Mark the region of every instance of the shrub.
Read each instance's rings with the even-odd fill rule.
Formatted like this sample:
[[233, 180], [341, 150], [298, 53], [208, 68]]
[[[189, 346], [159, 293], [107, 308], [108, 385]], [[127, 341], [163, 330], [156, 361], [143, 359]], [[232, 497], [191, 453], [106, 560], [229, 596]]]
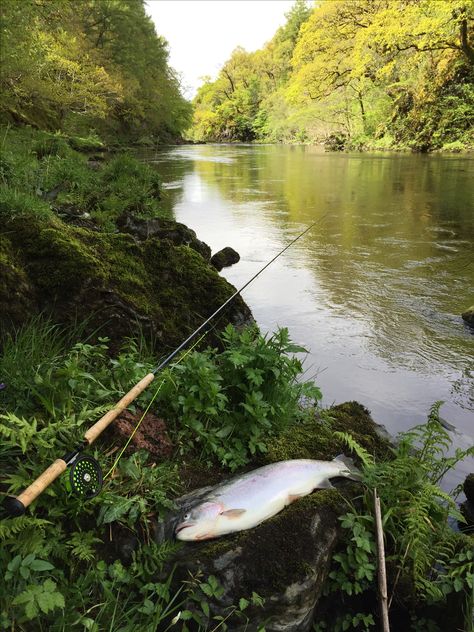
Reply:
[[293, 354], [305, 350], [291, 343], [287, 329], [281, 329], [271, 336], [262, 336], [256, 328], [248, 328], [240, 332], [229, 325], [222, 336], [223, 351], [211, 350], [192, 353], [164, 376], [164, 384], [161, 395], [160, 406], [174, 423], [174, 430], [182, 453], [193, 452], [206, 461], [218, 460], [221, 464], [233, 470], [245, 464], [257, 453], [266, 451], [266, 439], [284, 429], [302, 415], [301, 400], [305, 397], [316, 403], [322, 395], [315, 385], [297, 382], [297, 377], [302, 373], [302, 364]]

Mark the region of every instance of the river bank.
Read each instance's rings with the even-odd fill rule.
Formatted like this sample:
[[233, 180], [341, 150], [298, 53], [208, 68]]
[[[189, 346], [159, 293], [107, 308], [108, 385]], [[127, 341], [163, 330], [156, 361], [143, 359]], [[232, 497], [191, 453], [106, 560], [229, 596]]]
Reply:
[[[166, 629], [173, 619], [180, 630], [211, 630], [225, 623], [229, 630], [278, 630], [284, 618], [287, 630], [338, 629], [354, 621], [368, 631], [376, 625], [375, 552], [369, 491], [377, 485], [387, 518], [395, 497], [406, 498], [400, 510], [386, 526], [393, 563], [391, 574], [398, 599], [391, 616], [419, 627], [428, 618], [433, 629], [444, 629], [445, 611], [456, 626], [464, 621], [472, 578], [471, 539], [451, 531], [447, 519], [459, 517], [455, 505], [437, 486], [437, 475], [454, 464], [439, 448], [449, 440], [433, 407], [427, 425], [404, 438], [397, 453], [380, 437], [366, 409], [354, 402], [321, 410], [321, 391], [314, 381], [305, 382], [299, 348], [283, 328], [264, 336], [254, 326], [241, 329], [253, 319], [249, 308], [240, 298], [204, 342], [162, 375], [156, 390], [145, 393], [131, 412], [91, 450], [107, 475], [103, 492], [88, 501], [73, 495], [60, 480], [48, 488], [25, 517], [0, 519], [2, 546], [1, 627], [30, 631], [42, 626], [55, 630], [80, 626], [101, 632], [113, 625], [125, 631]], [[2, 321], [1, 381], [2, 493], [17, 494], [53, 460], [70, 449], [89, 426], [235, 290], [210, 264], [211, 249], [167, 211], [162, 180], [155, 170], [127, 155], [114, 155], [106, 160], [76, 152], [70, 138], [11, 128], [3, 135], [1, 213]], [[266, 463], [292, 458], [330, 459], [350, 449], [363, 470], [367, 499], [360, 501], [361, 487], [317, 492], [256, 529], [201, 546], [191, 543], [182, 549], [172, 538], [160, 539], [160, 524], [177, 518], [176, 499], [187, 492]], [[125, 440], [150, 405], [149, 417], [126, 453], [117, 459]], [[315, 525], [329, 537], [315, 558], [306, 556], [314, 543]], [[289, 542], [298, 524], [300, 543], [297, 562]], [[420, 541], [413, 539], [430, 521], [433, 526]], [[340, 612], [340, 594], [344, 594], [344, 611]], [[245, 569], [236, 552], [249, 562]]]

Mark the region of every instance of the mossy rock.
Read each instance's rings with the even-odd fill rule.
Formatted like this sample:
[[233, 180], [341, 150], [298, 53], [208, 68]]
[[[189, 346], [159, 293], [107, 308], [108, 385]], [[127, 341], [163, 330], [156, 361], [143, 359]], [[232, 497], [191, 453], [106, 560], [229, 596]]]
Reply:
[[37, 301], [36, 293], [31, 285], [21, 263], [16, 257], [9, 240], [0, 234], [0, 308], [2, 316], [2, 323], [16, 327], [20, 325], [24, 320], [26, 315], [33, 311]]
[[[186, 543], [173, 561], [175, 568], [174, 580], [177, 588], [180, 582], [188, 580], [190, 575], [206, 578], [213, 574], [224, 590], [221, 595], [209, 599], [210, 612], [214, 616], [226, 616], [242, 597], [249, 599], [254, 592], [264, 598], [263, 607], [251, 605], [244, 611], [250, 622], [246, 624], [236, 616], [226, 620], [230, 630], [255, 632], [265, 623], [266, 632], [286, 631], [284, 632], [311, 631], [314, 612], [328, 574], [332, 554], [340, 535], [338, 516], [346, 510], [346, 494], [336, 490], [321, 490], [294, 503], [277, 515], [251, 530], [225, 536], [214, 541]], [[191, 601], [184, 606], [192, 610], [194, 605]]]
[[[232, 631], [255, 631], [266, 621], [266, 631], [310, 631], [318, 603], [329, 569], [332, 553], [340, 541], [341, 532], [338, 517], [347, 511], [349, 501], [354, 501], [361, 493], [360, 484], [343, 481], [337, 489], [318, 490], [288, 506], [277, 515], [252, 529], [232, 534], [210, 541], [185, 543], [176, 559], [175, 581], [187, 579], [190, 574], [215, 575], [224, 589], [222, 596], [208, 600], [212, 614], [226, 616], [231, 605], [237, 603], [241, 597], [249, 598], [254, 591], [266, 599], [263, 607], [250, 606], [245, 612], [251, 622], [248, 627], [231, 618], [226, 621]], [[314, 414], [312, 419], [269, 441], [267, 454], [251, 467], [270, 462], [300, 458], [328, 460], [347, 449], [334, 435], [335, 430], [348, 432], [364, 447], [379, 458], [388, 458], [391, 454], [389, 442], [384, 438], [364, 407], [356, 402], [348, 402]], [[212, 487], [204, 487], [187, 494], [176, 501], [179, 509], [156, 529], [157, 541], [172, 537], [180, 517], [209, 492]], [[181, 472], [182, 478], [187, 478], [200, 485], [215, 485], [227, 476], [223, 471], [219, 480], [219, 473], [215, 467], [206, 476], [201, 464], [188, 464]]]
[[[145, 331], [153, 334], [160, 347], [174, 347], [232, 295], [234, 288], [224, 279], [196, 252], [188, 246], [176, 246], [169, 240], [151, 239], [139, 244], [130, 235], [101, 233], [67, 225], [58, 219], [14, 218], [3, 223], [1, 231], [1, 263], [4, 281], [0, 293], [0, 308], [16, 324], [23, 322], [36, 313], [47, 312], [57, 323], [69, 323], [88, 318], [88, 328], [93, 331], [99, 328], [100, 333], [118, 342], [135, 331], [139, 322]], [[229, 322], [239, 325], [251, 319], [251, 312], [240, 296], [236, 298], [218, 325], [223, 327]]]
[[167, 240], [171, 242], [175, 245], [184, 245], [188, 246], [197, 252], [208, 262], [211, 257], [211, 250], [209, 246], [198, 239], [195, 232], [183, 224], [166, 218], [159, 218], [147, 219], [139, 218], [127, 212], [118, 217], [117, 224], [121, 231], [132, 235], [139, 241], [144, 241], [153, 237], [163, 240]]
[[290, 459], [303, 458], [330, 460], [336, 456], [348, 450], [347, 446], [339, 439], [334, 436], [334, 432], [345, 432], [349, 434], [363, 447], [377, 458], [390, 458], [391, 453], [389, 441], [384, 437], [383, 428], [375, 423], [366, 408], [357, 402], [347, 402], [332, 407], [320, 413], [316, 411], [313, 420], [297, 426], [293, 426], [280, 436], [269, 442], [268, 450], [264, 457], [264, 462], [272, 462]]
[[470, 327], [474, 328], [474, 305], [473, 305], [461, 314], [462, 318]]

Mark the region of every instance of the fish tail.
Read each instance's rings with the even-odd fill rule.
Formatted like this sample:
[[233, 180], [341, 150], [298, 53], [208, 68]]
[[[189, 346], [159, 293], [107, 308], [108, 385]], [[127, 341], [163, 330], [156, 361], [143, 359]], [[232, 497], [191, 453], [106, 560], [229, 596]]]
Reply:
[[356, 481], [362, 481], [362, 474], [355, 464], [353, 459], [343, 454], [340, 454], [333, 459], [336, 463], [345, 465], [345, 470], [340, 474], [346, 477]]

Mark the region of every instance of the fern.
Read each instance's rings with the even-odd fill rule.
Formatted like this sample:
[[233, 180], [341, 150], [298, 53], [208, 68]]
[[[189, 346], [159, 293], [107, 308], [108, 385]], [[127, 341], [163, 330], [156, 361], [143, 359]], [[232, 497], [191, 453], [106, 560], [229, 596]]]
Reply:
[[0, 541], [4, 542], [14, 538], [18, 538], [21, 533], [26, 530], [39, 530], [43, 531], [47, 525], [51, 525], [50, 521], [44, 519], [27, 516], [21, 516], [21, 517], [10, 519], [5, 519], [0, 521]]
[[358, 456], [362, 463], [366, 468], [370, 467], [374, 462], [373, 456], [354, 439], [350, 434], [342, 432], [338, 431], [334, 432], [334, 436], [342, 441]]
[[71, 534], [69, 542], [67, 546], [74, 557], [81, 561], [90, 561], [94, 560], [96, 553], [94, 546], [102, 542], [102, 540], [96, 537], [94, 531], [82, 531], [80, 532], [75, 532]]
[[[358, 533], [367, 527], [367, 515], [371, 513], [373, 489], [376, 488], [381, 499], [384, 527], [390, 558], [396, 562], [406, 581], [410, 581], [414, 592], [418, 598], [430, 603], [445, 601], [449, 592], [472, 591], [474, 559], [471, 543], [451, 530], [448, 518], [463, 520], [453, 498], [442, 490], [438, 484], [442, 477], [463, 458], [474, 453], [474, 447], [466, 450], [456, 450], [453, 456], [446, 456], [452, 444], [449, 433], [443, 428], [439, 419], [440, 402], [436, 402], [429, 411], [427, 422], [401, 434], [392, 460], [378, 463], [347, 433], [334, 433], [361, 459], [363, 466], [363, 481], [366, 486], [363, 507], [359, 512], [346, 514], [342, 524], [353, 533], [346, 552], [335, 557], [331, 578], [339, 577], [341, 582], [339, 589], [347, 590], [352, 585], [346, 577], [357, 576], [358, 565], [354, 561], [353, 543]], [[341, 558], [346, 561], [345, 576], [340, 569]], [[365, 565], [371, 564], [369, 555]]]

